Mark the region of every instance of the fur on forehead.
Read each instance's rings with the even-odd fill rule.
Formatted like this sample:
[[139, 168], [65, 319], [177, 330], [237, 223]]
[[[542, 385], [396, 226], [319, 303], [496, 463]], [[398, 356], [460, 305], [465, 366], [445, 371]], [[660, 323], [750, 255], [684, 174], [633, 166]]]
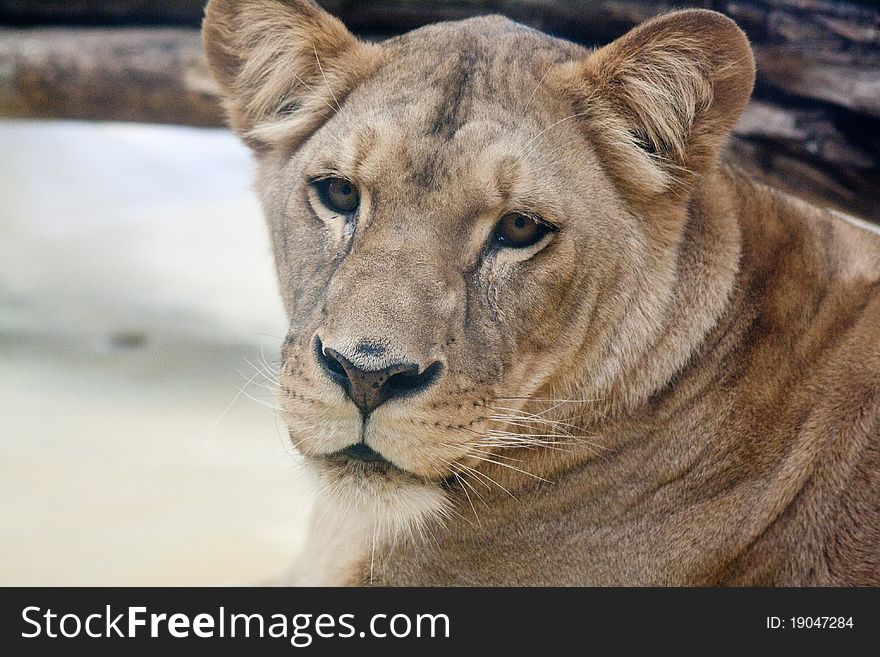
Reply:
[[[534, 210], [542, 209], [552, 215], [565, 214], [556, 199], [561, 195], [557, 186], [562, 181], [550, 174], [567, 160], [556, 148], [546, 149], [530, 148], [532, 138], [541, 133], [538, 128], [519, 134], [511, 132], [502, 125], [487, 120], [473, 120], [462, 126], [453, 139], [439, 147], [432, 140], [413, 137], [412, 125], [394, 118], [393, 113], [383, 114], [370, 112], [365, 119], [358, 118], [355, 128], [346, 122], [325, 125], [326, 136], [317, 135], [304, 151], [304, 169], [307, 176], [336, 173], [368, 186], [375, 184], [386, 192], [395, 186], [414, 187], [407, 165], [430, 157], [436, 169], [444, 171], [432, 178], [432, 184], [417, 189], [415, 194], [408, 197], [408, 202], [415, 202], [421, 197], [436, 199], [434, 195], [453, 191], [457, 198], [466, 198], [475, 208]], [[576, 162], [585, 162], [581, 156]]]
[[[273, 148], [294, 148], [303, 144], [324, 123], [341, 113], [349, 95], [382, 69], [382, 92], [385, 99], [414, 92], [416, 85], [422, 94], [432, 90], [429, 80], [447, 77], [451, 83], [467, 84], [474, 69], [485, 68], [483, 59], [497, 60], [492, 71], [484, 70], [485, 77], [500, 86], [493, 95], [503, 90], [506, 95], [529, 94], [534, 87], [531, 68], [546, 70], [545, 60], [561, 61], [583, 50], [498, 16], [479, 17], [459, 22], [428, 26], [378, 44], [360, 42], [336, 19], [309, 0], [209, 0], [203, 27], [204, 46], [212, 73], [220, 86], [230, 123], [242, 139], [258, 153]], [[440, 112], [458, 101], [456, 89], [435, 88]], [[417, 111], [421, 105], [411, 98], [407, 105], [409, 111]], [[512, 71], [524, 73], [513, 77]]]

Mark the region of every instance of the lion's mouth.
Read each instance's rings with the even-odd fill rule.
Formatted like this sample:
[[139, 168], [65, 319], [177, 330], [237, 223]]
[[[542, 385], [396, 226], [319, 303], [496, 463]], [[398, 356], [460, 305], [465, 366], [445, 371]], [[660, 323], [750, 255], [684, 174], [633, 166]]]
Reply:
[[355, 468], [360, 471], [386, 472], [402, 470], [400, 468], [364, 442], [359, 442], [324, 457], [328, 461], [341, 465]]
[[364, 442], [359, 442], [343, 449], [339, 453], [350, 458], [369, 463], [378, 462], [384, 462], [390, 464], [390, 462]]

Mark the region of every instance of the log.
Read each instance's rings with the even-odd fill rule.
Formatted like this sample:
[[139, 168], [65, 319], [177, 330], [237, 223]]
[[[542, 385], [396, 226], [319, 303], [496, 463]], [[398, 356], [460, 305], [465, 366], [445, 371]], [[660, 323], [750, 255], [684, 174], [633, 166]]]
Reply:
[[806, 198], [820, 205], [827, 205], [880, 222], [880, 149], [866, 147], [849, 135], [842, 132], [826, 110], [793, 108], [753, 98], [734, 130], [734, 138], [730, 141], [729, 158], [767, 183]]
[[0, 0], [0, 23], [13, 26], [34, 25], [87, 25], [91, 26], [128, 25], [140, 25], [194, 27], [199, 25], [206, 0], [65, 0]]
[[[391, 0], [380, 2], [352, 2], [348, 0], [323, 0], [319, 2], [356, 31], [374, 34], [395, 34], [438, 20], [453, 20], [483, 13], [501, 13], [533, 26], [583, 43], [596, 44], [608, 42], [639, 22], [659, 13], [680, 7], [703, 7], [722, 11], [738, 21], [755, 44], [761, 83], [786, 94], [821, 100], [880, 117], [880, 6], [870, 0], [854, 1], [811, 0], [690, 0], [649, 2], [642, 0]], [[73, 0], [62, 3], [51, 0], [1, 0], [0, 23], [11, 25], [59, 24], [140, 25], [199, 26], [204, 0], [178, 0], [170, 3], [157, 0]]]
[[875, 2], [841, 2], [826, 0], [760, 0], [647, 2], [639, 0], [506, 0], [438, 0], [430, 2], [407, 0], [390, 0], [380, 3], [355, 3], [344, 0], [326, 0], [320, 3], [343, 19], [352, 29], [376, 33], [400, 32], [439, 20], [455, 20], [481, 13], [497, 12], [538, 28], [582, 43], [596, 45], [606, 43], [649, 17], [677, 8], [694, 7], [714, 9], [733, 17], [747, 33], [754, 44], [761, 87], [790, 95], [829, 102], [880, 118], [880, 6]]
[[207, 126], [221, 126], [223, 118], [217, 89], [208, 71], [201, 48], [200, 36], [197, 30], [172, 28], [154, 29], [87, 29], [42, 28], [33, 30], [13, 29], [0, 30], [0, 116], [15, 118], [50, 118], [129, 121]]

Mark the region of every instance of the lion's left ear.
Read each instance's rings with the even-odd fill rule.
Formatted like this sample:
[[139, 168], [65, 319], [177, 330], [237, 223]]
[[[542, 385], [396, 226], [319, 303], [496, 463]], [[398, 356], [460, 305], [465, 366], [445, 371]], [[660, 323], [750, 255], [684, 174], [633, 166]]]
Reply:
[[733, 21], [719, 13], [705, 10], [686, 10], [667, 14], [646, 22], [581, 61], [566, 64], [555, 72], [552, 80], [572, 101], [573, 109], [596, 146], [605, 167], [633, 197], [649, 203], [659, 195], [683, 196], [692, 186], [695, 178], [704, 174], [715, 164], [721, 145], [748, 102], [754, 84], [755, 63], [748, 39]]

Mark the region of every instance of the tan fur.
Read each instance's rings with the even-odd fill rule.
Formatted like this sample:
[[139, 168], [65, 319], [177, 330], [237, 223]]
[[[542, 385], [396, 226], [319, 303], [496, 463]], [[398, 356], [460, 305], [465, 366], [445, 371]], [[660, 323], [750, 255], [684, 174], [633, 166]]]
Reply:
[[[291, 323], [279, 373], [279, 396], [293, 440], [317, 482], [314, 536], [291, 582], [310, 584], [679, 584], [718, 585], [880, 584], [880, 233], [753, 182], [719, 161], [724, 141], [750, 96], [755, 69], [748, 41], [732, 21], [711, 11], [681, 11], [656, 18], [593, 53], [494, 16], [430, 26], [373, 46], [356, 41], [338, 21], [307, 0], [210, 0], [203, 32], [210, 65], [226, 96], [232, 125], [257, 153], [257, 186], [271, 232], [282, 297]], [[395, 359], [442, 364], [441, 377], [416, 396], [390, 400], [373, 411], [368, 422], [316, 363], [316, 337], [374, 370]], [[489, 246], [495, 224], [510, 210], [537, 214], [559, 229], [531, 248], [506, 249]], [[324, 207], [308, 181], [326, 175], [344, 175], [360, 189], [361, 204], [353, 224]], [[335, 453], [361, 438], [395, 466], [376, 470]], [[366, 339], [385, 355], [357, 351]]]

